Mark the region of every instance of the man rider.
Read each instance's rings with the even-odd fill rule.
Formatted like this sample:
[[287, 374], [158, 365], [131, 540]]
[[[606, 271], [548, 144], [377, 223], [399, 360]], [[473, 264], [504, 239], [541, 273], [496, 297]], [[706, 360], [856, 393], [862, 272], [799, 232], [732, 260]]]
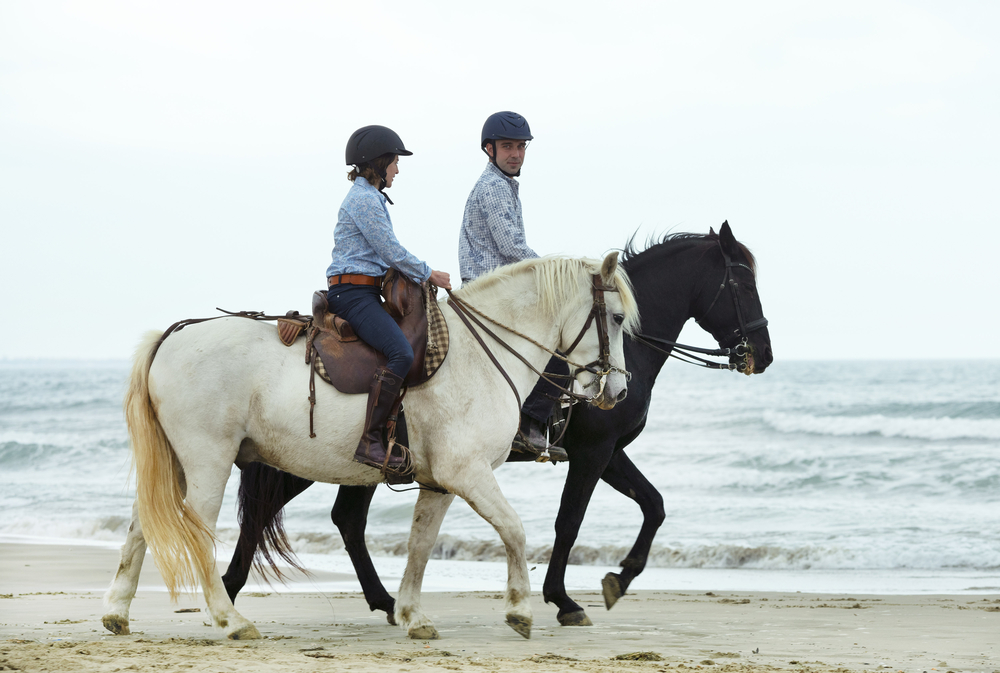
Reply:
[[[489, 158], [489, 162], [467, 198], [459, 240], [459, 255], [461, 278], [466, 283], [499, 266], [539, 256], [526, 242], [518, 182], [528, 143], [533, 139], [528, 123], [521, 115], [508, 111], [491, 114], [484, 124], [481, 135], [481, 148]], [[525, 401], [521, 413], [521, 431], [527, 442], [518, 434], [511, 450], [534, 454], [541, 459], [568, 460], [565, 450], [547, 444], [546, 433], [547, 420], [558, 397], [558, 390], [545, 379], [541, 379]], [[554, 356], [545, 369], [547, 375], [569, 377], [568, 365]], [[569, 378], [555, 379], [566, 382]]]

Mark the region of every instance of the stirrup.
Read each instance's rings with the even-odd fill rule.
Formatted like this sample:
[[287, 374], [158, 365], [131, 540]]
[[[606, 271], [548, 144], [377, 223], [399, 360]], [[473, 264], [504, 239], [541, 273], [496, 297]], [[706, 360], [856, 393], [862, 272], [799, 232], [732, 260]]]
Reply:
[[[388, 448], [385, 452], [385, 457], [381, 462], [367, 455], [355, 452], [354, 458], [356, 462], [378, 469], [387, 481], [392, 477], [404, 478], [409, 477], [409, 481], [401, 483], [409, 483], [412, 479], [412, 474], [415, 470], [409, 448], [390, 439]], [[397, 465], [388, 464], [396, 447], [399, 448], [401, 460]]]
[[511, 450], [518, 453], [535, 456], [535, 462], [543, 463], [550, 462], [559, 462], [568, 461], [569, 457], [566, 451], [561, 447], [555, 445], [549, 444], [543, 449], [537, 447], [529, 442], [520, 430], [519, 430], [511, 445]]

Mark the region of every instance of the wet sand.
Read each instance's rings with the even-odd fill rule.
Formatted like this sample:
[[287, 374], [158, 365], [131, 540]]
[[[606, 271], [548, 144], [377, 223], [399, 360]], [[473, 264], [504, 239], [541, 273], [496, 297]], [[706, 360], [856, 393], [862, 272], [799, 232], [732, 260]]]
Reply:
[[599, 591], [572, 593], [594, 622], [593, 627], [561, 627], [539, 593], [533, 594], [534, 625], [530, 641], [505, 626], [502, 596], [485, 592], [425, 593], [423, 603], [441, 635], [440, 641], [414, 641], [399, 627], [388, 625], [383, 612], [370, 613], [361, 593], [321, 593], [307, 590], [316, 582], [337, 577], [319, 572], [312, 581], [301, 581], [279, 591], [244, 594], [236, 602], [241, 612], [255, 623], [264, 637], [258, 641], [229, 641], [210, 624], [200, 595], [186, 595], [172, 605], [148, 555], [131, 612], [131, 636], [113, 636], [102, 627], [102, 597], [117, 565], [117, 552], [101, 548], [0, 543], [0, 671], [238, 671], [242, 673], [346, 670], [357, 671], [493, 670], [514, 671], [663, 671], [671, 669], [754, 673], [758, 671], [1000, 671], [1000, 596], [888, 596], [787, 593], [636, 591], [606, 611]]

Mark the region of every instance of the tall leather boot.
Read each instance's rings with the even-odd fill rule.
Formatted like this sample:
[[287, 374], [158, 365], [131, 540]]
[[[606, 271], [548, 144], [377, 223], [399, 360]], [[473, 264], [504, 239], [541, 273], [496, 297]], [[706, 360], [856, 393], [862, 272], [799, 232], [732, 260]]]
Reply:
[[365, 428], [354, 457], [355, 461], [381, 470], [387, 474], [406, 475], [412, 468], [406, 455], [387, 455], [387, 450], [383, 438], [385, 425], [391, 409], [398, 395], [403, 379], [384, 366], [375, 370], [372, 381], [367, 404]]

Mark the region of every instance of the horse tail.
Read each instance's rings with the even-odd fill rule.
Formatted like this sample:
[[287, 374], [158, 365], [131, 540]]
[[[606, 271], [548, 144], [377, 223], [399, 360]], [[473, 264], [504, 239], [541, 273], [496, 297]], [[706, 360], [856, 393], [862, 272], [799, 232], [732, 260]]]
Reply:
[[154, 331], [146, 334], [136, 351], [124, 401], [124, 408], [132, 452], [132, 466], [136, 474], [136, 502], [143, 535], [173, 600], [177, 598], [179, 588], [196, 585], [196, 573], [206, 580], [214, 573], [214, 561], [204, 540], [213, 538], [212, 533], [198, 514], [185, 502], [182, 484], [183, 472], [172, 446], [157, 418], [149, 393], [149, 371], [162, 334]]
[[280, 581], [284, 582], [285, 578], [278, 564], [278, 558], [301, 572], [307, 572], [299, 562], [292, 549], [283, 526], [283, 506], [313, 482], [282, 471], [262, 463], [254, 462], [243, 468], [238, 493], [238, 520], [240, 528], [240, 536], [236, 546], [240, 559], [252, 559], [252, 567], [267, 581], [269, 571]]

